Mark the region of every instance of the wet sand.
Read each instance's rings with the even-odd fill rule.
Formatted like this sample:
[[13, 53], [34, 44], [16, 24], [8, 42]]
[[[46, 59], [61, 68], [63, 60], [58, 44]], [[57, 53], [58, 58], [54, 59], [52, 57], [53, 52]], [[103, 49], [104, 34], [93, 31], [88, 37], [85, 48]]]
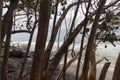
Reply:
[[[66, 80], [75, 80], [76, 69], [76, 65], [72, 65], [67, 69], [66, 74]], [[57, 69], [54, 73], [52, 78], [51, 79], [51, 80], [55, 80], [55, 77], [59, 74], [60, 70], [62, 70], [63, 65], [61, 64], [60, 64]], [[109, 69], [108, 68], [108, 72], [107, 72], [105, 80], [112, 80], [113, 71]], [[98, 80], [102, 67], [98, 67], [100, 68], [97, 68], [97, 71], [96, 80]], [[80, 74], [82, 70], [83, 69], [80, 69], [79, 74], [80, 76]]]

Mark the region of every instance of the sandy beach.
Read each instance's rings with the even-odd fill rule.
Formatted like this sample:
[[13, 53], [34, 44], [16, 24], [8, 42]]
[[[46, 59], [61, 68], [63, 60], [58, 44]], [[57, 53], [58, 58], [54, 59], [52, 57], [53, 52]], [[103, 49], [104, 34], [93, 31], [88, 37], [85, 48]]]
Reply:
[[[66, 74], [66, 80], [75, 80], [76, 68], [78, 66], [74, 65], [72, 65], [67, 69]], [[63, 65], [61, 64], [57, 67], [57, 71], [55, 71], [52, 78], [51, 79], [51, 80], [55, 80], [55, 77], [59, 74], [60, 70], [62, 70]], [[113, 71], [109, 69], [108, 70], [108, 71], [106, 75], [106, 79], [104, 80], [111, 80], [112, 78]], [[97, 71], [96, 80], [98, 80], [102, 67], [98, 67], [100, 68], [97, 68]], [[79, 75], [81, 71], [80, 69], [79, 73]]]

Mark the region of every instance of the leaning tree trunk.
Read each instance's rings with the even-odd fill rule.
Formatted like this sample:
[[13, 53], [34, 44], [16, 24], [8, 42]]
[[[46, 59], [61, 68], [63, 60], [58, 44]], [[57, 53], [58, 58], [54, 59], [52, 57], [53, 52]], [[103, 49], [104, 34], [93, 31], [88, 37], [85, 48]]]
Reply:
[[[52, 75], [57, 66], [65, 53], [66, 53], [66, 51], [69, 46], [74, 40], [75, 38], [82, 28], [82, 27], [85, 22], [85, 20], [84, 20], [77, 26], [76, 30], [75, 28], [74, 30], [71, 34], [71, 36], [70, 34], [67, 40], [66, 40], [60, 48], [59, 50], [49, 64], [49, 65], [47, 70], [49, 71], [47, 71], [50, 77], [50, 75]], [[88, 18], [87, 21], [89, 20]]]
[[95, 38], [96, 31], [97, 27], [96, 27], [98, 23], [100, 16], [102, 10], [106, 1], [107, 0], [100, 0], [100, 2], [99, 0], [100, 4], [97, 10], [94, 22], [93, 23], [92, 28], [88, 42], [88, 43], [85, 55], [85, 59], [83, 67], [83, 70], [81, 75], [80, 80], [88, 80], [88, 73], [89, 67], [89, 63], [91, 52], [93, 48], [92, 48]]
[[[48, 61], [49, 63], [49, 59], [51, 52], [51, 51], [53, 47], [57, 34], [60, 27], [67, 14], [68, 11], [74, 6], [78, 4], [78, 2], [75, 2], [71, 4], [67, 6], [67, 7], [63, 12], [63, 13], [59, 19], [58, 20], [56, 25], [54, 26], [53, 27], [53, 28], [50, 40], [49, 41], [48, 45], [45, 52], [46, 56], [46, 60], [45, 58], [46, 64], [46, 68], [47, 68], [49, 64]], [[83, 1], [80, 3], [84, 2], [86, 1]]]
[[18, 79], [21, 80], [22, 80], [23, 76], [22, 78], [24, 71], [24, 70], [27, 60], [28, 54], [29, 56], [29, 51], [30, 49], [33, 36], [36, 26], [37, 22], [37, 19], [35, 22], [32, 30], [30, 36], [28, 43], [28, 45], [26, 51], [25, 58], [24, 56], [23, 62], [21, 66], [21, 69], [19, 73]]
[[[85, 18], [77, 27], [76, 25], [76, 29], [74, 29], [70, 36], [68, 38], [63, 44], [60, 48], [58, 52], [56, 53], [54, 57], [50, 62], [48, 65], [48, 69], [47, 70], [50, 76], [51, 75], [52, 75], [54, 71], [59, 63], [62, 57], [65, 53], [66, 52], [65, 49], [66, 48], [72, 43], [74, 39], [77, 35], [77, 33], [78, 35], [80, 31], [84, 25], [85, 21]], [[88, 15], [87, 23], [89, 21], [91, 17], [93, 17], [96, 13], [96, 9], [95, 11], [90, 13], [90, 15]], [[107, 5], [107, 6], [105, 6], [103, 10], [106, 10], [104, 9], [108, 8], [108, 6], [110, 7], [112, 5]]]
[[26, 51], [25, 58], [24, 56], [23, 62], [21, 66], [21, 69], [19, 73], [18, 78], [20, 80], [22, 80], [25, 66], [27, 61], [27, 56], [28, 58], [30, 48], [31, 46], [32, 40], [34, 33], [34, 32], [36, 28], [36, 24], [38, 23], [37, 16], [36, 15], [37, 13], [36, 10], [37, 12], [38, 0], [36, 2], [35, 8], [34, 12], [35, 10], [35, 21], [30, 35], [27, 48]]
[[[46, 61], [46, 64], [45, 64], [45, 71], [48, 66], [49, 63], [49, 58], [50, 58], [51, 50], [52, 50], [53, 46], [56, 39], [56, 37], [58, 33], [58, 31], [66, 15], [67, 15], [67, 13], [72, 7], [76, 5], [76, 3], [72, 4], [69, 5], [64, 11], [63, 14], [61, 16], [58, 20], [56, 24], [55, 23], [56, 22], [54, 18], [54, 22], [53, 22], [53, 29], [52, 29], [52, 33], [49, 41], [46, 50], [45, 50], [45, 55], [46, 55], [45, 61]], [[57, 15], [57, 12], [54, 14]], [[57, 7], [58, 4], [56, 6]], [[56, 8], [57, 9], [57, 8]], [[56, 10], [57, 11], [57, 10]], [[56, 16], [55, 17], [56, 17]]]
[[77, 66], [76, 73], [75, 80], [78, 80], [79, 71], [80, 67], [80, 63], [82, 55], [84, 42], [85, 34], [86, 34], [87, 22], [89, 10], [91, 4], [91, 0], [89, 0], [89, 2], [86, 10], [85, 17], [85, 21], [84, 25], [83, 32], [81, 40], [81, 43], [79, 55]]
[[43, 68], [45, 63], [44, 62], [44, 54], [46, 42], [48, 31], [49, 22], [50, 16], [51, 2], [51, 0], [41, 0], [40, 3], [39, 18], [38, 28], [37, 41], [36, 39], [35, 53], [33, 59], [32, 69], [31, 72], [30, 76], [30, 80], [46, 80], [42, 78], [42, 76], [44, 72], [43, 73]]

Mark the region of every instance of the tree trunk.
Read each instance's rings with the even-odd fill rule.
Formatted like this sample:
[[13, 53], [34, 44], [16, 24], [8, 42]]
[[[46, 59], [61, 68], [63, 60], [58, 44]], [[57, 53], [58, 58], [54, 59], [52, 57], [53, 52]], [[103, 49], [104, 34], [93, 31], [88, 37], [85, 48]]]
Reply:
[[75, 80], [78, 80], [79, 71], [80, 67], [80, 63], [82, 55], [83, 49], [84, 40], [86, 32], [87, 22], [89, 10], [91, 4], [91, 0], [89, 0], [89, 1], [86, 11], [85, 17], [85, 21], [83, 31], [81, 42], [80, 50], [79, 55], [77, 66], [76, 73]]
[[93, 23], [92, 28], [88, 42], [88, 43], [85, 55], [85, 59], [83, 67], [83, 70], [81, 75], [80, 80], [88, 80], [88, 74], [89, 66], [89, 62], [91, 54], [91, 52], [93, 48], [94, 47], [92, 47], [95, 39], [96, 29], [98, 27], [96, 27], [98, 23], [100, 16], [102, 10], [106, 1], [107, 0], [100, 0], [100, 4], [97, 10], [94, 22]]
[[7, 70], [8, 66], [8, 60], [10, 47], [11, 34], [12, 28], [12, 22], [13, 22], [11, 18], [11, 23], [9, 27], [8, 27], [6, 40], [5, 43], [5, 47], [3, 59], [2, 66], [1, 70], [2, 68], [1, 73], [1, 80], [8, 80]]
[[[61, 16], [57, 22], [57, 24], [55, 25], [53, 25], [52, 33], [50, 38], [49, 42], [45, 51], [46, 59], [45, 57], [46, 64], [45, 68], [49, 67], [48, 66], [50, 54], [54, 44], [56, 37], [58, 33], [58, 31], [62, 23], [62, 22], [67, 14], [67, 13], [71, 8], [77, 4], [76, 2], [72, 4], [71, 4], [66, 8]], [[54, 22], [53, 24], [55, 24]]]
[[8, 62], [9, 53], [10, 45], [11, 35], [12, 27], [13, 23], [12, 25], [13, 19], [13, 11], [17, 8], [19, 0], [10, 0], [10, 7], [9, 7], [7, 12], [4, 17], [2, 21], [2, 31], [1, 38], [2, 36], [1, 40], [3, 41], [5, 34], [7, 33], [6, 37], [5, 46], [4, 54], [3, 59], [2, 66], [1, 70], [2, 68], [1, 73], [1, 80], [8, 80], [7, 72]]
[[[48, 65], [50, 54], [54, 44], [58, 31], [62, 23], [62, 22], [66, 16], [68, 11], [74, 6], [78, 4], [78, 2], [75, 2], [69, 5], [68, 6], [64, 11], [63, 13], [57, 22], [57, 23], [53, 29], [52, 32], [51, 37], [48, 44], [45, 52], [46, 56], [46, 59], [45, 60], [47, 64], [46, 65], [48, 68]], [[84, 2], [86, 1], [83, 1], [80, 3]]]
[[[0, 0], [0, 61], [1, 63], [2, 51], [2, 41], [1, 37], [2, 25], [2, 10], [3, 0]], [[0, 71], [1, 73], [1, 68]], [[1, 74], [0, 76], [1, 78]], [[0, 65], [0, 67], [1, 67], [1, 66]]]
[[[66, 51], [69, 46], [74, 40], [75, 38], [82, 28], [85, 21], [84, 19], [83, 22], [82, 22], [78, 25], [76, 29], [74, 29], [74, 31], [70, 34], [72, 35], [69, 35], [68, 39], [65, 41], [61, 47], [52, 60], [49, 64], [48, 69], [48, 74], [51, 75], [52, 75], [53, 72], [59, 63], [61, 59], [66, 52]], [[87, 20], [88, 22], [88, 19]]]
[[[63, 55], [65, 54], [66, 50], [64, 49], [68, 49], [67, 48], [74, 40], [76, 36], [77, 36], [84, 25], [84, 23], [87, 23], [91, 17], [95, 15], [96, 14], [96, 10], [93, 14], [92, 12], [90, 15], [89, 14], [86, 20], [85, 19], [79, 24], [78, 24], [71, 34], [72, 35], [69, 35], [67, 39], [60, 48], [59, 50], [51, 61], [48, 66], [48, 70], [47, 68], [49, 75], [52, 75], [53, 72], [59, 63]], [[48, 48], [49, 48], [49, 47], [48, 46]]]
[[0, 0], [0, 59], [1, 61], [1, 57], [2, 53], [1, 54], [2, 46], [2, 42], [1, 39], [2, 41], [1, 37], [2, 25], [2, 10], [3, 0]]
[[35, 11], [35, 21], [30, 35], [27, 48], [26, 51], [26, 52], [23, 62], [21, 66], [21, 69], [19, 73], [18, 78], [20, 80], [22, 80], [24, 71], [25, 65], [27, 61], [27, 59], [29, 52], [32, 40], [36, 26], [37, 22], [38, 24], [37, 15], [36, 17], [37, 12], [38, 0], [36, 2], [36, 3], [34, 11]]
[[17, 8], [19, 0], [10, 0], [10, 5], [7, 12], [6, 13], [3, 18], [2, 22], [2, 26], [1, 39], [3, 42], [6, 32], [7, 34], [7, 30], [9, 26], [11, 23], [11, 18], [13, 17], [12, 14], [13, 16], [13, 11]]
[[[84, 25], [85, 21], [85, 18], [77, 27], [76, 25], [76, 29], [74, 29], [70, 36], [68, 38], [63, 44], [59, 50], [54, 57], [51, 62], [50, 61], [47, 71], [48, 69], [48, 74], [51, 75], [52, 75], [53, 72], [59, 63], [62, 57], [66, 51], [65, 49], [72, 43], [74, 39], [80, 31]], [[88, 22], [90, 18], [96, 14], [96, 11], [95, 11], [89, 15], [88, 16], [86, 23], [87, 22]], [[49, 48], [49, 47], [48, 46], [48, 48]]]
[[91, 62], [90, 66], [91, 64], [90, 69], [89, 80], [96, 80], [96, 53], [95, 55], [96, 48], [96, 44], [95, 46], [96, 41], [94, 41], [92, 52], [90, 59], [90, 64]]
[[36, 39], [35, 53], [33, 59], [32, 69], [31, 72], [30, 76], [30, 80], [46, 80], [42, 78], [44, 71], [43, 73], [44, 63], [45, 65], [44, 60], [44, 56], [45, 58], [44, 54], [46, 42], [48, 31], [49, 22], [50, 16], [51, 2], [51, 0], [41, 0], [40, 3], [39, 17], [39, 21], [38, 26], [39, 24], [38, 28], [37, 41]]

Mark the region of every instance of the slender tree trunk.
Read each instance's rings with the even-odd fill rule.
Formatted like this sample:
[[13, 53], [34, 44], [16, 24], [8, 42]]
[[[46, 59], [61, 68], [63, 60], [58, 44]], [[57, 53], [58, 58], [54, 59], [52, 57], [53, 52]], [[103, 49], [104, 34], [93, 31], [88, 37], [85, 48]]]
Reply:
[[75, 21], [78, 13], [79, 7], [81, 0], [78, 0], [77, 6], [75, 12], [74, 11], [74, 15], [70, 29], [69, 34], [71, 33], [75, 25]]
[[9, 26], [11, 23], [11, 18], [13, 17], [12, 14], [13, 16], [13, 11], [17, 8], [19, 0], [10, 0], [10, 5], [6, 13], [3, 17], [2, 23], [2, 27], [1, 38], [3, 42], [5, 35], [7, 32], [7, 30]]
[[66, 67], [68, 54], [68, 48], [65, 54], [64, 59], [63, 72], [63, 80], [66, 80], [66, 72], [67, 68]]
[[[48, 69], [47, 70], [49, 75], [53, 75], [52, 74], [56, 68], [64, 54], [65, 54], [67, 47], [72, 43], [74, 39], [80, 31], [84, 25], [85, 21], [85, 18], [77, 27], [76, 25], [76, 29], [74, 29], [70, 36], [68, 38], [63, 44], [60, 48], [59, 50], [54, 57], [49, 63], [48, 65]], [[88, 20], [96, 14], [96, 11], [93, 12], [89, 14], [91, 15], [88, 15], [88, 16], [87, 23], [88, 21]], [[104, 10], [106, 8], [105, 6]], [[48, 48], [49, 48], [49, 47], [48, 46]]]
[[[86, 20], [85, 19], [79, 24], [78, 24], [71, 34], [70, 36], [69, 34], [69, 37], [67, 39], [60, 48], [59, 50], [51, 61], [48, 66], [48, 69], [47, 70], [49, 75], [52, 75], [53, 72], [59, 63], [62, 57], [65, 53], [67, 48], [74, 40], [76, 36], [77, 36], [84, 25], [85, 22], [88, 22], [91, 17], [95, 15], [96, 11], [95, 12], [89, 15], [88, 16]], [[48, 48], [49, 48], [49, 47], [48, 46]]]
[[3, 41], [5, 35], [7, 32], [5, 44], [5, 48], [4, 53], [2, 66], [1, 75], [1, 80], [8, 80], [7, 72], [8, 62], [9, 52], [10, 46], [11, 34], [12, 28], [12, 24], [13, 20], [12, 22], [13, 18], [13, 11], [17, 8], [19, 0], [11, 0], [10, 3], [10, 7], [9, 7], [7, 12], [4, 17], [2, 21], [2, 34], [1, 35], [2, 39], [1, 40]]
[[12, 28], [12, 22], [13, 22], [11, 18], [11, 22], [9, 27], [8, 27], [6, 40], [5, 43], [5, 47], [3, 59], [2, 66], [1, 70], [2, 68], [1, 73], [1, 80], [8, 80], [7, 70], [8, 66], [8, 60], [10, 47], [11, 34]]
[[[45, 65], [48, 66], [49, 59], [51, 51], [53, 47], [57, 34], [62, 22], [64, 19], [68, 11], [74, 6], [78, 4], [78, 2], [74, 2], [76, 3], [73, 3], [69, 5], [68, 6], [64, 11], [63, 13], [57, 22], [57, 23], [53, 29], [52, 32], [51, 37], [48, 44], [45, 52], [46, 56], [46, 59], [45, 60], [47, 64]], [[84, 2], [86, 1], [83, 1], [80, 3]]]
[[44, 54], [46, 42], [48, 31], [49, 22], [50, 16], [51, 2], [51, 0], [41, 0], [40, 3], [39, 17], [39, 21], [38, 26], [39, 24], [38, 28], [37, 41], [36, 39], [35, 53], [33, 59], [32, 69], [31, 72], [30, 76], [30, 80], [47, 80], [42, 77], [44, 73], [43, 71], [44, 65], [45, 64], [44, 61], [44, 56], [45, 58]]
[[94, 22], [93, 23], [92, 28], [88, 42], [88, 43], [85, 55], [85, 59], [83, 67], [83, 70], [81, 75], [80, 80], [88, 80], [88, 74], [89, 66], [89, 62], [91, 54], [91, 52], [93, 48], [94, 47], [92, 47], [95, 39], [96, 29], [98, 27], [96, 27], [98, 23], [98, 21], [100, 17], [101, 12], [103, 8], [106, 1], [107, 0], [100, 0], [100, 4], [97, 10]]
[[38, 24], [37, 15], [37, 7], [39, 2], [38, 1], [38, 0], [36, 2], [36, 3], [34, 11], [35, 11], [35, 20], [32, 31], [30, 35], [30, 36], [27, 48], [25, 57], [24, 58], [21, 68], [20, 72], [19, 73], [18, 79], [21, 80], [22, 80], [24, 71], [25, 65], [27, 61], [27, 59], [29, 52], [32, 40], [33, 36], [36, 26], [37, 22]]
[[[53, 23], [52, 32], [51, 37], [46, 50], [45, 51], [46, 58], [45, 59], [46, 62], [44, 70], [45, 69], [46, 70], [48, 66], [50, 55], [52, 49], [56, 36], [54, 36], [58, 34], [57, 33], [55, 34], [52, 33], [55, 31], [56, 25], [57, 16], [58, 10], [58, 0], [56, 0], [55, 11]], [[60, 26], [60, 25], [59, 24], [59, 26]]]
[[[2, 25], [2, 8], [3, 0], [0, 0], [0, 62], [1, 62], [2, 52], [2, 41], [1, 37]], [[0, 75], [1, 78], [1, 73]], [[0, 71], [1, 72], [1, 68]], [[0, 67], [1, 67], [1, 66], [0, 65]], [[0, 63], [0, 64], [1, 64], [1, 63]]]
[[91, 4], [91, 0], [89, 0], [88, 6], [86, 10], [85, 19], [84, 27], [83, 31], [83, 35], [82, 36], [80, 49], [78, 61], [77, 66], [76, 73], [75, 80], [78, 80], [79, 71], [81, 58], [82, 56], [83, 49], [84, 39], [86, 32], [85, 33], [87, 25], [87, 18], [88, 20], [87, 16], [88, 18], [89, 9]]
[[2, 10], [3, 0], [0, 0], [0, 59], [1, 61], [1, 57], [2, 53], [1, 54], [2, 46], [2, 41], [1, 37], [2, 25]]
[[89, 80], [96, 80], [96, 59], [95, 55], [96, 47], [95, 42], [96, 44], [96, 40], [95, 39], [93, 46], [92, 53], [90, 59], [90, 64], [91, 62], [90, 67]]
[[32, 32], [31, 32], [29, 40], [28, 45], [24, 59], [22, 65], [18, 78], [20, 80], [22, 80], [22, 78], [24, 71], [25, 65], [27, 61], [27, 56], [28, 58], [29, 51], [31, 44], [34, 32], [34, 29], [35, 31], [37, 20], [34, 24], [34, 26]]
[[82, 28], [83, 25], [85, 21], [84, 19], [83, 22], [77, 26], [77, 27], [71, 34], [68, 38], [63, 44], [61, 47], [52, 60], [49, 64], [48, 69], [48, 74], [51, 75], [52, 75], [53, 72], [59, 63], [61, 59], [66, 52], [68, 47], [74, 40], [77, 35]]

